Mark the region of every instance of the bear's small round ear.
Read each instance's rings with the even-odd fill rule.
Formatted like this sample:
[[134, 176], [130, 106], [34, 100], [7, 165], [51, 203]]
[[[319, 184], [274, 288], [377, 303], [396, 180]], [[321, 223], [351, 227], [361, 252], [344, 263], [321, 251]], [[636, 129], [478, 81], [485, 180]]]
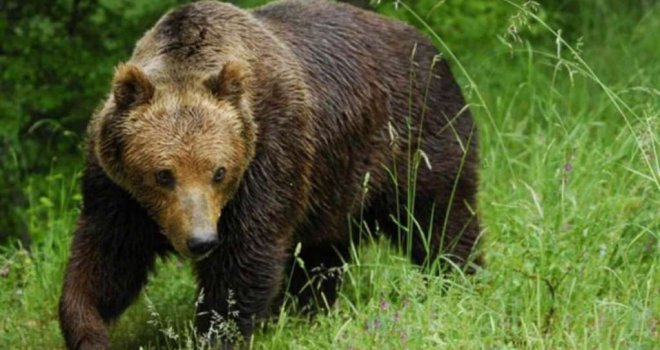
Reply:
[[112, 91], [115, 103], [119, 110], [124, 110], [144, 104], [150, 101], [154, 94], [155, 89], [145, 74], [137, 66], [130, 64], [123, 64], [118, 66], [115, 72]]
[[249, 70], [247, 62], [237, 60], [226, 63], [219, 74], [212, 76], [205, 81], [205, 85], [217, 98], [222, 99], [226, 98], [231, 99], [239, 97], [245, 92], [248, 84], [249, 76]]

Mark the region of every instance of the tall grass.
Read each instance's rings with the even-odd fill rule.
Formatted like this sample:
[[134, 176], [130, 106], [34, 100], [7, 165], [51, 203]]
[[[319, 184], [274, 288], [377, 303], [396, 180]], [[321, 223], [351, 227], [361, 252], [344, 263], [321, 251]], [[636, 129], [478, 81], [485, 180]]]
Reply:
[[[248, 341], [255, 349], [357, 349], [500, 348], [653, 349], [658, 343], [660, 322], [660, 214], [660, 161], [657, 153], [660, 148], [660, 64], [656, 61], [660, 54], [652, 33], [660, 32], [660, 6], [655, 6], [640, 19], [604, 6], [602, 10], [613, 24], [584, 31], [582, 39], [572, 42], [539, 15], [538, 5], [509, 2], [512, 13], [511, 25], [492, 37], [492, 45], [462, 54], [437, 34], [431, 34], [461, 82], [479, 126], [482, 164], [479, 212], [483, 222], [486, 268], [470, 278], [458, 273], [435, 275], [420, 269], [376, 239], [370, 247], [353, 249], [352, 260], [344, 266], [343, 284], [337, 305], [327, 314], [310, 321], [285, 309]], [[73, 224], [80, 201], [75, 173], [30, 178], [28, 225], [35, 241], [29, 253], [17, 246], [3, 248], [0, 258], [0, 348], [52, 348], [62, 346], [56, 319], [56, 305]], [[130, 309], [113, 328], [112, 337], [115, 348], [192, 348], [195, 288], [189, 265], [176, 257], [160, 264], [139, 302]], [[541, 29], [545, 40], [529, 41], [525, 38], [527, 24]], [[408, 11], [423, 29], [425, 14], [414, 14], [404, 1], [398, 11]], [[414, 220], [403, 207], [400, 222], [413, 231]], [[420, 155], [411, 150], [411, 164], [420, 165]], [[356, 217], [357, 229], [364, 229]]]

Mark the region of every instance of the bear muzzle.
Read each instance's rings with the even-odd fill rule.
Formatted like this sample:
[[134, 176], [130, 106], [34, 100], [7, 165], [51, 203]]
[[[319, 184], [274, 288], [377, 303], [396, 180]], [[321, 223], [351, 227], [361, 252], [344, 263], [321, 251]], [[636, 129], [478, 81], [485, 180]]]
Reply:
[[199, 188], [182, 186], [176, 193], [172, 200], [172, 205], [167, 211], [163, 212], [162, 221], [166, 234], [176, 251], [188, 258], [198, 261], [205, 258], [219, 246], [218, 222], [221, 210], [218, 198], [213, 196], [211, 191], [205, 191]]

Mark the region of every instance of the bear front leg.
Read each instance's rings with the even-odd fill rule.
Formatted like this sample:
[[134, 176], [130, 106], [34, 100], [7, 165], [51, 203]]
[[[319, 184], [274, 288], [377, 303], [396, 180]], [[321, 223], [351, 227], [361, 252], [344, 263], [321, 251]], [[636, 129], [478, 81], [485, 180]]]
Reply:
[[157, 226], [146, 213], [129, 195], [114, 184], [92, 164], [83, 177], [83, 209], [76, 228], [71, 248], [71, 255], [66, 269], [64, 283], [59, 305], [59, 316], [61, 329], [68, 349], [106, 349], [109, 345], [106, 323], [119, 316], [134, 300], [146, 282], [148, 271], [154, 266], [156, 254], [165, 254], [167, 248], [165, 237], [160, 234]]
[[134, 300], [146, 282], [148, 270], [154, 265], [156, 250], [154, 244], [140, 244], [139, 240], [131, 239], [130, 235], [140, 235], [146, 232], [135, 232], [122, 226], [120, 222], [110, 226], [94, 223], [100, 221], [92, 217], [80, 217], [72, 246], [71, 256], [66, 269], [64, 284], [59, 306], [60, 325], [68, 349], [107, 349], [109, 345], [107, 323], [121, 314]]
[[[232, 348], [238, 338], [249, 339], [256, 324], [267, 316], [281, 288], [285, 269], [286, 254], [281, 244], [270, 242], [248, 242], [244, 241], [233, 244], [225, 243], [208, 258], [198, 263], [196, 267], [202, 298], [197, 310], [197, 331], [203, 338], [212, 342], [219, 341], [223, 344], [223, 348]], [[237, 326], [233, 331], [225, 332], [222, 322], [228, 322]]]

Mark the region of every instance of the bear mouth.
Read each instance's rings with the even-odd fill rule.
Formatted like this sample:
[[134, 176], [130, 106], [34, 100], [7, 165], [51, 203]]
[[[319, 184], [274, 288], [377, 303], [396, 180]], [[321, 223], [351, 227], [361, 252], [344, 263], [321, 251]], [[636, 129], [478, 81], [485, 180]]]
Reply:
[[217, 250], [215, 249], [213, 249], [201, 255], [192, 255], [188, 257], [194, 262], [199, 262], [207, 258]]

